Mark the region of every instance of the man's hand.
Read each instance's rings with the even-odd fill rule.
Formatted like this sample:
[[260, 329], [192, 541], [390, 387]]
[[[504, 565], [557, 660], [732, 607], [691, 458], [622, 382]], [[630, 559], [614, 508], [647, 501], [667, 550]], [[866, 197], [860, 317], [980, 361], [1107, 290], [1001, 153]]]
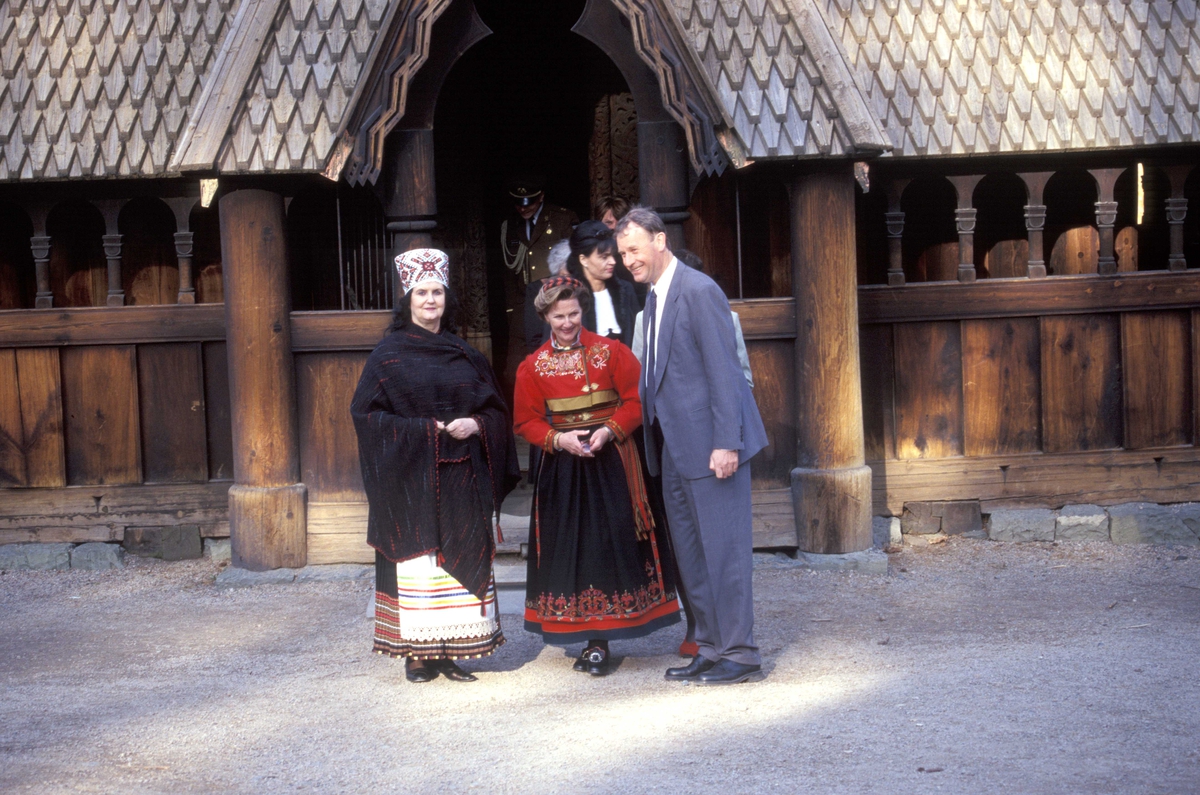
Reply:
[[558, 438], [558, 442], [559, 446], [562, 450], [578, 457], [585, 457], [590, 458], [594, 457], [592, 453], [584, 450], [581, 438], [587, 435], [587, 431], [581, 430], [563, 432]]
[[451, 437], [461, 440], [469, 437], [478, 433], [480, 429], [477, 421], [469, 417], [463, 417], [441, 426]]
[[738, 453], [736, 450], [714, 449], [711, 454], [709, 467], [715, 474], [718, 479], [725, 479], [730, 477], [738, 470]]
[[607, 427], [602, 427], [595, 430], [592, 434], [589, 441], [591, 453], [595, 455], [613, 436], [612, 431]]

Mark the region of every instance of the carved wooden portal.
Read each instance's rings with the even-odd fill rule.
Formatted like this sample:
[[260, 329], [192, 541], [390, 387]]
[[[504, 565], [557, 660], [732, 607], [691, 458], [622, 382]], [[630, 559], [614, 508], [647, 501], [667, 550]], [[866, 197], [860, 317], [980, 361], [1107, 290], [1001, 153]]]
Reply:
[[594, 125], [589, 147], [589, 170], [591, 206], [595, 207], [599, 200], [607, 196], [620, 197], [637, 204], [640, 198], [637, 139], [637, 124], [638, 118], [633, 95], [628, 92], [617, 94], [608, 94], [599, 100], [594, 111]]

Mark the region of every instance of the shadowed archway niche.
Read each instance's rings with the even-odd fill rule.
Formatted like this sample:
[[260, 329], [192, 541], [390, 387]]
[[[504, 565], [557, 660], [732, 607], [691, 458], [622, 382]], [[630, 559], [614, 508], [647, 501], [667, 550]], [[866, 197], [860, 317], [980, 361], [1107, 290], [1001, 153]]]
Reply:
[[[488, 245], [499, 223], [490, 207], [469, 207], [460, 190], [460, 177], [441, 149], [466, 126], [483, 135], [512, 120], [479, 113], [455, 116], [446, 110], [446, 93], [460, 89], [454, 75], [488, 52], [503, 58], [499, 45], [521, 46], [521, 27], [535, 25], [561, 39], [560, 49], [580, 61], [588, 61], [590, 72], [610, 74], [619, 89], [594, 97], [585, 114], [555, 121], [564, 128], [587, 123], [580, 151], [565, 164], [549, 163], [529, 169], [528, 164], [491, 163], [491, 183], [518, 170], [546, 172], [550, 184], [561, 170], [576, 174], [589, 157], [589, 139], [604, 114], [636, 118], [636, 139], [624, 147], [623, 158], [635, 158], [636, 195], [625, 196], [657, 209], [663, 216], [675, 246], [683, 247], [683, 226], [689, 202], [689, 167], [700, 173], [720, 170], [726, 165], [711, 123], [718, 113], [680, 54], [671, 23], [658, 16], [657, 4], [646, 0], [533, 0], [519, 4], [493, 0], [428, 0], [397, 8], [386, 21], [378, 52], [360, 84], [326, 175], [373, 186], [383, 207], [391, 249], [396, 252], [436, 244], [449, 248], [463, 306], [466, 335], [480, 349], [492, 354], [488, 292]], [[548, 199], [573, 209], [580, 218], [589, 217], [592, 200], [587, 171], [557, 198]], [[571, 102], [574, 97], [541, 90], [535, 73], [521, 88], [550, 107]], [[499, 191], [491, 184], [489, 196]]]

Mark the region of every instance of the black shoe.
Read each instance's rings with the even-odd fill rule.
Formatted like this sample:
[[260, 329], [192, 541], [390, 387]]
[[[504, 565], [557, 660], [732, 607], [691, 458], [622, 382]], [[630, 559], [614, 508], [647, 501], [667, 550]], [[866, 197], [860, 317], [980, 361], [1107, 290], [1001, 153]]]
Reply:
[[412, 657], [405, 662], [405, 672], [406, 678], [409, 682], [418, 683], [430, 682], [438, 676], [438, 671], [424, 663], [414, 667]]
[[593, 676], [606, 676], [609, 672], [609, 655], [607, 649], [599, 647], [591, 647], [585, 650], [586, 660], [586, 672]]
[[434, 668], [449, 680], [459, 682], [470, 682], [477, 681], [477, 677], [461, 669], [453, 660], [447, 659], [431, 661]]
[[589, 646], [585, 646], [576, 660], [573, 665], [573, 670], [580, 672], [586, 672], [588, 664], [588, 654], [593, 648]]
[[683, 667], [669, 668], [665, 674], [665, 679], [673, 681], [690, 681], [700, 674], [711, 670], [717, 663], [697, 654], [688, 665]]
[[741, 664], [724, 658], [710, 669], [691, 680], [695, 685], [723, 685], [734, 684], [749, 681], [757, 681], [766, 677], [760, 665]]

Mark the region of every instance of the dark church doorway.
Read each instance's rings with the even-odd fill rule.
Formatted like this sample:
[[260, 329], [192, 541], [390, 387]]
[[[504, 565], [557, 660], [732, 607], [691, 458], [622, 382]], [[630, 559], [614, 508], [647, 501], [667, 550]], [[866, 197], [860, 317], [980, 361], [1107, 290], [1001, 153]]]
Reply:
[[477, 13], [494, 32], [466, 53], [449, 74], [439, 94], [434, 123], [439, 243], [447, 249], [459, 279], [466, 337], [491, 355], [496, 372], [511, 392], [517, 366], [525, 356], [524, 293], [505, 266], [500, 239], [501, 224], [514, 211], [508, 183], [520, 174], [542, 177], [546, 202], [572, 211], [581, 220], [590, 218], [595, 197], [614, 193], [635, 202], [637, 186], [636, 115], [627, 85], [619, 71], [600, 49], [571, 30], [586, 5], [582, 0], [530, 0], [522, 3], [476, 0]]

